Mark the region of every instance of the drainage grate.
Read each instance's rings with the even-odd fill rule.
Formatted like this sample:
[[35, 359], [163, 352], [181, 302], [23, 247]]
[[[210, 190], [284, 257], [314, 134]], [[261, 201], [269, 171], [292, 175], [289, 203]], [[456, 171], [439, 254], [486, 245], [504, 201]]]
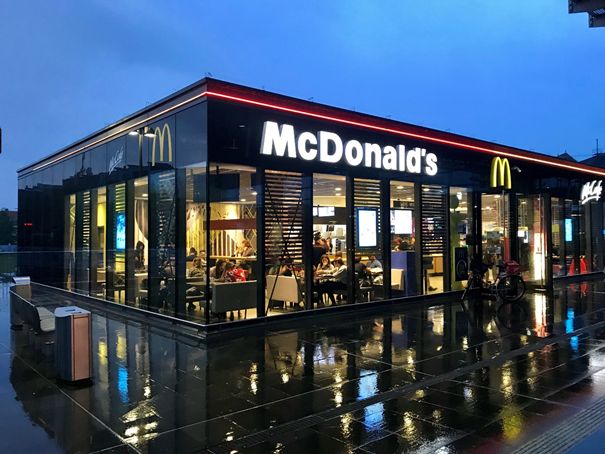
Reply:
[[580, 442], [597, 430], [601, 425], [605, 423], [605, 398], [602, 398], [586, 409], [582, 410], [575, 415], [572, 422], [566, 421], [528, 442], [516, 450], [513, 454], [544, 454], [563, 453], [567, 451], [576, 444]]

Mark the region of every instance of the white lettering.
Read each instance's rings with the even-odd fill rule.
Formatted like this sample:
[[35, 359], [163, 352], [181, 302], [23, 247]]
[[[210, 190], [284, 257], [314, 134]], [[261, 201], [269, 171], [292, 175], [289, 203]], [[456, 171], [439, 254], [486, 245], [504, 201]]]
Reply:
[[407, 152], [406, 163], [407, 171], [411, 173], [421, 173], [421, 149], [417, 147]]
[[401, 145], [398, 146], [399, 160], [399, 170], [403, 172], [405, 172], [406, 168], [405, 161], [406, 155], [406, 151], [405, 146]]
[[[365, 143], [364, 147], [365, 155], [365, 166], [370, 167], [381, 168], [381, 157], [382, 151], [380, 145], [376, 144]], [[372, 163], [372, 156], [373, 158], [374, 163]]]
[[600, 198], [602, 193], [602, 180], [593, 180], [593, 181], [585, 183], [582, 188], [580, 197], [580, 201], [582, 205], [583, 205], [593, 200], [597, 202]]
[[355, 140], [350, 140], [346, 142], [345, 149], [345, 158], [348, 164], [353, 166], [357, 166], [361, 164], [363, 160], [364, 154], [362, 145], [359, 141]]
[[261, 146], [261, 154], [271, 155], [275, 149], [275, 155], [278, 156], [283, 157], [286, 152], [289, 158], [296, 158], [295, 136], [293, 126], [285, 124], [280, 127], [276, 122], [267, 121], [264, 125]]
[[[320, 131], [316, 134], [312, 132], [306, 131], [295, 133], [294, 126], [266, 120], [263, 127], [263, 133], [261, 141], [260, 154], [270, 156], [274, 155], [278, 157], [299, 158], [305, 161], [311, 161], [318, 160], [324, 163], [336, 164], [344, 160], [350, 166], [363, 166], [371, 168], [407, 172], [417, 174], [424, 173], [429, 176], [434, 176], [438, 173], [437, 156], [423, 148], [417, 147], [408, 150], [404, 145], [382, 145], [374, 143], [362, 143], [357, 140], [347, 140], [343, 147], [343, 140], [338, 134], [327, 131]], [[591, 193], [594, 200], [598, 200], [601, 193], [601, 181], [594, 182], [595, 186], [588, 189], [583, 188], [582, 192], [589, 191], [598, 191], [598, 196]], [[117, 167], [117, 163], [122, 157], [115, 156], [110, 163], [110, 169]]]
[[428, 153], [426, 156], [426, 164], [425, 171], [427, 175], [432, 176], [436, 175], [437, 173], [437, 156], [433, 153]]
[[298, 146], [298, 151], [302, 159], [310, 161], [316, 159], [318, 151], [317, 148], [307, 148], [307, 143], [316, 146], [317, 144], [317, 139], [315, 135], [309, 132], [304, 132], [300, 134], [297, 142]]
[[382, 167], [387, 170], [397, 170], [397, 150], [392, 146], [385, 146], [383, 151], [384, 151]]
[[[336, 163], [341, 160], [343, 153], [343, 144], [341, 138], [336, 134], [331, 132], [323, 131], [319, 131], [320, 153], [320, 161], [328, 163]], [[334, 149], [331, 155], [330, 153], [330, 148]], [[330, 147], [330, 143], [332, 143], [334, 147]]]

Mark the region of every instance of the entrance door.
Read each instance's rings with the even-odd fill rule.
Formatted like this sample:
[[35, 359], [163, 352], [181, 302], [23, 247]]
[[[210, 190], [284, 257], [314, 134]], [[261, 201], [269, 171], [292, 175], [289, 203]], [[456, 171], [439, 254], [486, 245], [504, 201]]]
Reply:
[[538, 195], [518, 196], [518, 220], [517, 243], [519, 262], [522, 276], [525, 281], [538, 286], [544, 286], [546, 281], [546, 258], [547, 254], [546, 247], [546, 241], [544, 217], [544, 197]]
[[487, 278], [493, 281], [498, 276], [497, 264], [501, 261], [505, 261], [510, 259], [509, 240], [510, 235], [509, 230], [509, 195], [504, 193], [502, 194], [481, 194], [481, 212], [482, 246], [483, 262], [490, 266]]

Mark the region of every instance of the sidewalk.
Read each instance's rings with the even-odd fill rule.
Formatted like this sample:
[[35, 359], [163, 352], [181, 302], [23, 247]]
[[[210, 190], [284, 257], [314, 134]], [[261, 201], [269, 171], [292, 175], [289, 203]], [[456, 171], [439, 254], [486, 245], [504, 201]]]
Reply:
[[[260, 452], [440, 452], [512, 452], [564, 422], [570, 426], [605, 395], [605, 295], [602, 281], [562, 287], [550, 298], [542, 294], [531, 294], [522, 304], [502, 305], [486, 301], [464, 308], [458, 303], [398, 308], [381, 316], [352, 314], [338, 323], [320, 324], [301, 321], [300, 328], [249, 335], [206, 346], [140, 322], [93, 311], [94, 384], [86, 387], [69, 386], [56, 382], [51, 349], [35, 349], [31, 332], [9, 330], [7, 286], [0, 287], [0, 360], [6, 366], [0, 369], [0, 451], [5, 452]], [[601, 428], [586, 439], [586, 443], [603, 433]]]

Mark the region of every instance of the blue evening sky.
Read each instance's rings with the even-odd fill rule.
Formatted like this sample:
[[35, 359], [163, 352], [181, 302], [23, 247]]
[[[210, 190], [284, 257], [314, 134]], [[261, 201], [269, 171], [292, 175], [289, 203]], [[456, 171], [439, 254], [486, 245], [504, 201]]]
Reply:
[[602, 86], [605, 75], [605, 28], [589, 29], [586, 14], [568, 15], [566, 0], [421, 0], [360, 1], [356, 0], [276, 1], [145, 1], [141, 0], [37, 1], [0, 0], [0, 125], [3, 129], [3, 152], [0, 156], [0, 206], [16, 207], [16, 169], [203, 77], [207, 71], [217, 78], [324, 103], [481, 138], [554, 155], [566, 150], [578, 158], [589, 157], [598, 137], [605, 147], [605, 105]]

